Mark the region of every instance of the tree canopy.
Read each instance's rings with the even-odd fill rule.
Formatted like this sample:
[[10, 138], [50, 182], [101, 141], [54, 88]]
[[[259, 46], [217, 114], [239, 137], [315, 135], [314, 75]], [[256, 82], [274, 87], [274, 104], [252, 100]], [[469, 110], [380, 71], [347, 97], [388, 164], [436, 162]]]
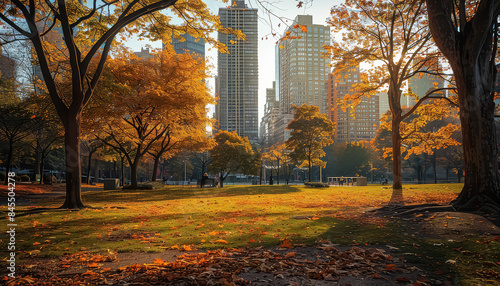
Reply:
[[393, 0], [376, 1], [356, 0], [348, 0], [343, 4], [332, 8], [332, 16], [328, 21], [334, 31], [341, 34], [342, 42], [336, 42], [329, 48], [335, 72], [339, 73], [361, 63], [370, 64], [371, 67], [362, 74], [361, 82], [355, 86], [356, 93], [344, 96], [344, 106], [355, 106], [361, 101], [361, 97], [387, 90], [387, 94], [392, 117], [393, 178], [393, 189], [397, 192], [401, 192], [402, 188], [401, 167], [401, 122], [413, 113], [416, 108], [425, 100], [431, 96], [432, 91], [420, 98], [414, 107], [403, 113], [402, 102], [403, 91], [408, 79], [423, 73], [438, 74], [440, 70], [439, 65], [439, 52], [431, 40], [431, 36], [427, 23], [426, 6], [424, 2], [416, 0], [409, 1]]
[[[210, 95], [203, 80], [206, 76], [204, 62], [198, 58], [194, 58], [188, 54], [177, 54], [172, 50], [166, 49], [165, 51], [154, 53], [150, 59], [141, 59], [129, 51], [124, 51], [109, 61], [109, 66], [105, 71], [98, 87], [99, 91], [86, 115], [85, 130], [96, 135], [107, 145], [124, 154], [131, 168], [132, 187], [137, 187], [137, 167], [143, 156], [149, 153], [154, 158], [157, 167], [158, 160], [168, 151], [185, 141], [189, 141], [197, 135], [205, 137], [205, 130], [210, 121], [207, 117], [207, 105], [213, 103], [213, 99]], [[181, 147], [188, 147], [188, 143]]]
[[219, 174], [221, 187], [223, 186], [223, 182], [229, 174], [235, 174], [240, 173], [250, 175], [256, 175], [260, 169], [262, 157], [259, 151], [252, 147], [247, 137], [241, 138], [236, 131], [225, 131], [221, 130], [213, 136], [216, 144], [210, 151], [212, 161], [209, 169]]
[[333, 143], [333, 139], [334, 125], [332, 121], [328, 119], [326, 115], [319, 112], [319, 107], [310, 105], [304, 104], [299, 107], [293, 105], [294, 112], [292, 121], [288, 124], [287, 129], [290, 130], [290, 137], [286, 142], [288, 149], [292, 150], [289, 155], [292, 162], [299, 165], [299, 167], [308, 167], [309, 179], [309, 183], [311, 180], [311, 167], [316, 166], [325, 167], [326, 163], [320, 159], [325, 155], [323, 148]]
[[[81, 181], [80, 138], [82, 111], [93, 95], [103, 70], [111, 47], [117, 35], [127, 39], [132, 33], [152, 39], [169, 39], [171, 35], [178, 37], [182, 33], [188, 33], [195, 37], [201, 37], [216, 44], [221, 51], [226, 51], [223, 45], [210, 37], [211, 32], [235, 33], [238, 37], [244, 37], [241, 32], [223, 28], [219, 18], [211, 14], [202, 0], [170, 0], [94, 1], [90, 2], [73, 0], [69, 1], [59, 0], [55, 1], [13, 1], [0, 3], [0, 23], [10, 29], [1, 38], [1, 45], [21, 39], [29, 40], [36, 56], [36, 63], [40, 68], [46, 88], [61, 120], [65, 128], [66, 188], [66, 199], [61, 208], [79, 209], [84, 207], [81, 197]], [[61, 70], [67, 70], [71, 80], [70, 93], [65, 93], [59, 88], [57, 80]], [[168, 7], [174, 17], [160, 12]], [[173, 18], [178, 18], [183, 21], [178, 25], [173, 24]]]

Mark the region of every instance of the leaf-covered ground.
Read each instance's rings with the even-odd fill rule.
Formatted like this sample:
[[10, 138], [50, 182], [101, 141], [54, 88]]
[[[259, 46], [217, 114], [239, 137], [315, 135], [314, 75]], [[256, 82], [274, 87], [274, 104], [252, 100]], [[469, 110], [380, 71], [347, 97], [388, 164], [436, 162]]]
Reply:
[[[483, 217], [436, 213], [426, 213], [403, 219], [377, 216], [369, 211], [384, 206], [390, 200], [391, 190], [382, 186], [314, 188], [281, 185], [277, 186], [231, 186], [207, 189], [172, 187], [152, 190], [130, 191], [108, 191], [88, 189], [83, 195], [84, 202], [93, 208], [76, 212], [54, 211], [30, 214], [21, 212], [33, 207], [24, 197], [27, 206], [17, 206], [17, 217], [16, 245], [19, 268], [18, 279], [3, 281], [29, 285], [45, 281], [50, 284], [78, 284], [77, 281], [93, 284], [114, 285], [122, 282], [144, 284], [198, 285], [294, 285], [330, 285], [350, 283], [354, 285], [431, 285], [435, 283], [447, 283], [451, 285], [498, 285], [500, 267], [499, 234], [494, 234], [498, 229]], [[462, 186], [457, 184], [405, 186], [404, 197], [407, 204], [437, 203], [445, 204], [454, 199]], [[35, 200], [38, 207], [58, 207], [63, 200], [52, 196], [51, 200]], [[132, 256], [128, 268], [119, 261]], [[2, 258], [7, 257], [6, 249], [0, 249]], [[29, 191], [19, 196], [30, 196]]]

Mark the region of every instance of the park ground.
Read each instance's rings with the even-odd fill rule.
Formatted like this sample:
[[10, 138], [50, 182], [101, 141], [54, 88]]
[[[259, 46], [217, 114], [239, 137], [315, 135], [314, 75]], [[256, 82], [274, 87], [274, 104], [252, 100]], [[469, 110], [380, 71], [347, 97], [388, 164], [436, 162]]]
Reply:
[[[80, 211], [56, 210], [63, 202], [64, 186], [16, 185], [16, 279], [10, 279], [2, 273], [2, 283], [9, 285], [290, 285], [500, 285], [500, 231], [496, 219], [475, 214], [441, 210], [392, 215], [390, 209], [384, 208], [390, 200], [392, 190], [385, 186], [310, 188], [303, 186], [227, 186], [223, 188], [198, 188], [156, 185], [154, 190], [103, 190], [101, 186], [84, 186], [83, 199], [88, 208]], [[437, 184], [433, 185], [405, 185], [403, 194], [406, 205], [436, 204], [445, 206], [460, 193], [462, 184]], [[6, 246], [8, 237], [4, 233], [1, 237], [0, 255], [5, 265], [9, 253]], [[6, 197], [7, 191], [4, 185], [0, 190], [1, 197]], [[7, 208], [5, 200], [0, 209], [6, 214]]]

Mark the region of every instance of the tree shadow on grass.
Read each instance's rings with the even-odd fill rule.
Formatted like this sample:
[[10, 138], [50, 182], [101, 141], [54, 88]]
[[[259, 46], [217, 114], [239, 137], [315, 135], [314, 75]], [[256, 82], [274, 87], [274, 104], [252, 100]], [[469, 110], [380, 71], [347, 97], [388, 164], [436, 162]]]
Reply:
[[188, 199], [228, 197], [254, 195], [284, 194], [297, 192], [301, 191], [296, 186], [284, 185], [279, 186], [232, 186], [220, 188], [200, 188], [178, 187], [166, 187], [161, 189], [145, 190], [120, 190], [89, 192], [83, 194], [84, 201], [93, 202], [105, 202], [109, 203], [118, 202], [123, 203], [128, 201], [141, 202], [149, 202]]
[[[150, 202], [189, 199], [228, 197], [255, 195], [273, 195], [300, 192], [299, 186], [286, 185], [264, 186], [266, 185], [252, 186], [228, 186], [221, 188], [199, 188], [176, 186], [168, 186], [160, 189], [146, 190], [131, 190], [127, 189], [111, 190], [103, 190], [87, 191], [82, 193], [82, 199], [87, 209], [102, 209], [100, 208], [92, 207], [92, 204], [105, 202], [111, 204], [115, 203], [138, 202]], [[16, 216], [20, 217], [32, 214], [47, 212], [74, 211], [78, 211], [78, 209], [48, 208], [43, 207], [26, 210], [16, 210]], [[58, 197], [51, 195], [47, 195], [46, 200], [50, 199], [53, 203]], [[43, 195], [37, 195], [40, 201], [44, 200]], [[58, 198], [64, 201], [64, 194]]]

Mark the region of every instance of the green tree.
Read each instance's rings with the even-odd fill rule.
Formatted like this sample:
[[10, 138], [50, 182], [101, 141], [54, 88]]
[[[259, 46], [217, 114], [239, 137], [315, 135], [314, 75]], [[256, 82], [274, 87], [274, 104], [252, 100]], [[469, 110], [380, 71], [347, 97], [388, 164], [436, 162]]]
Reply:
[[261, 165], [262, 156], [258, 150], [251, 145], [247, 137], [241, 138], [236, 131], [229, 132], [221, 130], [214, 137], [216, 144], [210, 151], [210, 155], [212, 159], [209, 169], [215, 173], [219, 173], [220, 179], [220, 186], [223, 187], [223, 182], [229, 174], [244, 173], [242, 174], [253, 175], [257, 173]]
[[[38, 120], [34, 114], [27, 108], [25, 103], [17, 99], [15, 102], [9, 103], [0, 102], [0, 141], [5, 141], [7, 144], [7, 157], [5, 161], [6, 172], [10, 172], [12, 164], [14, 148], [20, 141], [30, 136], [38, 123]], [[5, 176], [4, 184], [8, 185], [8, 176]]]
[[332, 144], [326, 148], [328, 166], [325, 172], [334, 176], [355, 176], [367, 173], [370, 169], [370, 151], [362, 142], [354, 143], [346, 143]]
[[288, 149], [292, 150], [289, 156], [293, 164], [299, 164], [299, 168], [308, 166], [309, 183], [311, 180], [311, 170], [312, 166], [326, 167], [326, 163], [320, 159], [325, 155], [323, 148], [333, 143], [332, 137], [334, 132], [334, 125], [332, 121], [328, 119], [326, 115], [319, 113], [319, 107], [304, 104], [299, 107], [293, 105], [294, 113], [292, 121], [291, 120], [286, 129], [291, 130], [290, 137], [286, 142]]
[[498, 173], [498, 152], [494, 118], [495, 109], [494, 96], [494, 88], [497, 71], [496, 63], [498, 56], [500, 1], [496, 0], [466, 1], [427, 0], [429, 24], [434, 40], [441, 51], [448, 60], [453, 72], [457, 88], [465, 164], [465, 182], [462, 191], [453, 204], [459, 208], [467, 209], [484, 208], [500, 213], [500, 177]]

